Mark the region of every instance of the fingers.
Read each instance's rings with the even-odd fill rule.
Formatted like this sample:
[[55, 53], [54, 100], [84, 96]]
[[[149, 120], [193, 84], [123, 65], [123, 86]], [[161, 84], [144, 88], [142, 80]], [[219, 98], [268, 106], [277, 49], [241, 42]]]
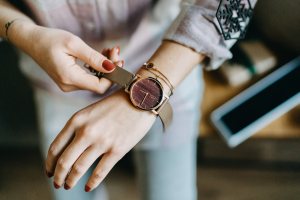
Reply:
[[[73, 70], [69, 72], [71, 73], [72, 81], [77, 87], [82, 89], [84, 90], [88, 90], [97, 93], [102, 94], [106, 91], [114, 84], [113, 82], [109, 80], [104, 78], [98, 79], [97, 77], [87, 73], [84, 72], [86, 71], [79, 72], [80, 69], [76, 70], [73, 67]], [[119, 57], [120, 48], [119, 47], [115, 47], [110, 50], [110, 48], [105, 48], [102, 52], [102, 54], [106, 56], [111, 60], [118, 66], [123, 67], [123, 65], [124, 61], [118, 61]], [[77, 69], [78, 67], [80, 68], [78, 65]]]
[[[99, 83], [101, 86], [100, 94], [102, 94], [106, 91], [112, 86], [114, 85], [114, 82], [111, 81], [105, 78], [98, 79], [99, 81]], [[123, 65], [124, 61], [118, 61], [113, 63], [116, 64], [118, 66], [123, 68]]]
[[109, 53], [109, 57], [108, 58], [113, 62], [115, 62], [119, 60], [120, 48], [119, 46], [113, 48], [112, 49]]
[[58, 159], [56, 165], [54, 175], [54, 187], [57, 189], [61, 187], [64, 183], [69, 171], [75, 162], [80, 156], [87, 148], [86, 144], [85, 144], [84, 140], [80, 139], [81, 140], [76, 140], [74, 137], [74, 139], [71, 143], [65, 150], [62, 154]]
[[67, 147], [73, 139], [74, 137], [74, 133], [76, 127], [78, 127], [71, 124], [75, 124], [79, 125], [80, 121], [78, 121], [74, 115], [67, 123], [65, 126], [52, 143], [49, 148], [46, 161], [46, 173], [49, 178], [53, 176], [55, 169], [56, 164], [58, 159], [62, 153]]
[[[93, 75], [89, 74], [79, 66], [75, 63], [72, 67], [72, 70], [69, 70], [68, 73], [69, 81], [61, 85], [59, 84], [62, 91], [67, 92], [81, 89], [91, 91], [96, 93], [101, 94], [105, 93], [114, 83], [108, 80], [103, 78], [99, 80], [98, 78]], [[69, 45], [69, 48], [74, 46], [72, 54], [77, 57], [81, 59], [98, 71], [108, 73], [100, 67], [100, 71], [96, 66], [95, 68], [95, 63], [103, 62], [104, 64], [102, 67], [106, 67], [109, 65], [113, 65], [114, 69], [116, 65], [123, 67], [123, 61], [118, 61], [119, 57], [120, 47], [108, 48], [103, 49], [102, 54], [95, 51], [87, 45], [81, 40], [79, 38], [81, 46], [83, 46], [79, 52], [78, 48], [79, 44], [75, 45]], [[88, 54], [87, 52], [90, 52], [93, 59], [91, 57], [87, 58]], [[107, 58], [113, 62], [114, 64], [107, 60]], [[91, 61], [87, 61], [88, 58]], [[106, 61], [104, 63], [103, 58]]]
[[71, 75], [73, 84], [77, 86], [79, 88], [83, 90], [86, 90], [94, 92], [99, 94], [103, 94], [111, 85], [111, 83], [109, 80], [105, 79], [100, 79], [97, 77], [93, 75], [86, 73], [85, 71], [79, 74], [74, 71], [73, 71]]
[[120, 48], [119, 46], [116, 47], [112, 48], [112, 49], [107, 51], [106, 53], [108, 54], [108, 58], [116, 65], [120, 67], [123, 67], [124, 63], [123, 59], [122, 61], [119, 60]]
[[123, 68], [124, 63], [123, 59], [122, 61], [118, 61], [113, 63], [116, 64], [118, 66]]
[[88, 192], [92, 190], [98, 186], [103, 180], [116, 163], [118, 162], [120, 158], [117, 154], [107, 153], [106, 152], [102, 158], [97, 166], [94, 170], [92, 175], [88, 181], [85, 187], [85, 191]]
[[[113, 49], [107, 48], [103, 49], [102, 54], [112, 61], [116, 65], [120, 67], [124, 67], [123, 66], [124, 61], [118, 61], [119, 59], [120, 46], [112, 48]], [[100, 84], [104, 91], [105, 91], [109, 88], [114, 85], [114, 82], [111, 81], [107, 79], [103, 78], [102, 77], [99, 81]]]
[[96, 70], [102, 72], [107, 73], [111, 72], [115, 69], [115, 65], [114, 65], [103, 55], [96, 51], [90, 47], [80, 39], [78, 37], [77, 41], [78, 40], [77, 42], [73, 42], [70, 44], [72, 44], [69, 48], [73, 55], [79, 58], [85, 62]]
[[115, 46], [112, 50], [108, 51], [109, 55], [108, 59], [109, 58], [112, 61], [118, 66], [123, 68], [124, 62], [123, 60], [119, 60], [120, 48], [118, 45], [116, 48]]
[[74, 164], [71, 171], [68, 176], [65, 182], [64, 188], [67, 190], [73, 188], [76, 184], [78, 181], [84, 174], [88, 169], [95, 161], [104, 150], [100, 150], [92, 146], [91, 146], [82, 154]]
[[102, 56], [103, 55], [108, 58], [109, 58], [109, 54], [111, 49], [109, 48], [104, 48], [102, 52]]

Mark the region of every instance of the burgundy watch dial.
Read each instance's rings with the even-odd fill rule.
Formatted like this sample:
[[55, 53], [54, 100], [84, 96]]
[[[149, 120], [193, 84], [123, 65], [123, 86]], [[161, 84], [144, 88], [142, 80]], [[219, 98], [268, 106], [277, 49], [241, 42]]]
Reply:
[[138, 107], [144, 110], [151, 110], [156, 107], [160, 104], [163, 98], [163, 91], [162, 87], [159, 82], [152, 78], [140, 78], [133, 84], [130, 91], [131, 95], [131, 99], [134, 104]]

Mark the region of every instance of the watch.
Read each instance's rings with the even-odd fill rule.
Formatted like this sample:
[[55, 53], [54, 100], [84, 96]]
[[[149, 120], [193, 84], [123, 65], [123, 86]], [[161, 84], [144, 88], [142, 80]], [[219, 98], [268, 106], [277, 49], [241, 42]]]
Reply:
[[161, 118], [163, 125], [164, 131], [166, 131], [170, 125], [172, 121], [173, 115], [173, 111], [168, 99], [171, 96], [166, 94], [162, 85], [158, 79], [159, 77], [158, 75], [156, 78], [150, 77], [142, 77], [137, 74], [133, 74], [126, 70], [116, 65], [115, 64], [116, 68], [110, 73], [105, 73], [99, 72], [95, 70], [91, 67], [85, 64], [86, 69], [87, 68], [99, 78], [103, 77], [108, 79], [112, 81], [125, 89], [125, 91], [129, 94], [132, 104], [137, 108], [146, 111], [151, 111], [156, 114]]

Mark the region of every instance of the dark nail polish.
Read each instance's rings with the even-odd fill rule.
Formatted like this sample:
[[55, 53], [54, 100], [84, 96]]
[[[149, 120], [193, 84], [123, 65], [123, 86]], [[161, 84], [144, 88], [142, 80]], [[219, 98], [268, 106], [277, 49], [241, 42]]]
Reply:
[[46, 175], [49, 179], [50, 178], [54, 175], [46, 170]]
[[67, 190], [71, 189], [70, 188], [65, 182], [64, 187], [64, 189]]
[[124, 61], [123, 60], [121, 61], [122, 65], [121, 67], [123, 68], [124, 64]]
[[120, 47], [118, 46], [116, 47], [118, 55], [120, 54]]
[[55, 189], [59, 189], [61, 187], [59, 185], [54, 182], [53, 183]]
[[111, 49], [109, 48], [108, 48], [107, 52], [107, 56], [110, 60], [110, 53]]
[[113, 71], [111, 70], [115, 69], [115, 65], [109, 61], [108, 60], [104, 60], [106, 61], [103, 61], [102, 66], [105, 70], [109, 71]]
[[87, 192], [91, 191], [91, 188], [87, 186], [85, 186], [85, 192]]

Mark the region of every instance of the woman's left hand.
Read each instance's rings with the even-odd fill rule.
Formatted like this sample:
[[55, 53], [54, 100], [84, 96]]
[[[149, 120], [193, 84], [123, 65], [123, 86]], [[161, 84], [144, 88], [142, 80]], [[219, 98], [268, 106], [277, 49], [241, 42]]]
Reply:
[[54, 187], [58, 189], [65, 183], [64, 188], [67, 189], [73, 188], [81, 177], [99, 156], [103, 156], [86, 184], [85, 191], [89, 191], [97, 187], [106, 176], [115, 164], [131, 149], [141, 140], [151, 127], [156, 119], [156, 115], [151, 112], [146, 112], [135, 108], [130, 102], [128, 94], [121, 90], [112, 95], [77, 112], [67, 123], [63, 129], [54, 140], [49, 149], [46, 162], [46, 169], [48, 177], [54, 175]]

